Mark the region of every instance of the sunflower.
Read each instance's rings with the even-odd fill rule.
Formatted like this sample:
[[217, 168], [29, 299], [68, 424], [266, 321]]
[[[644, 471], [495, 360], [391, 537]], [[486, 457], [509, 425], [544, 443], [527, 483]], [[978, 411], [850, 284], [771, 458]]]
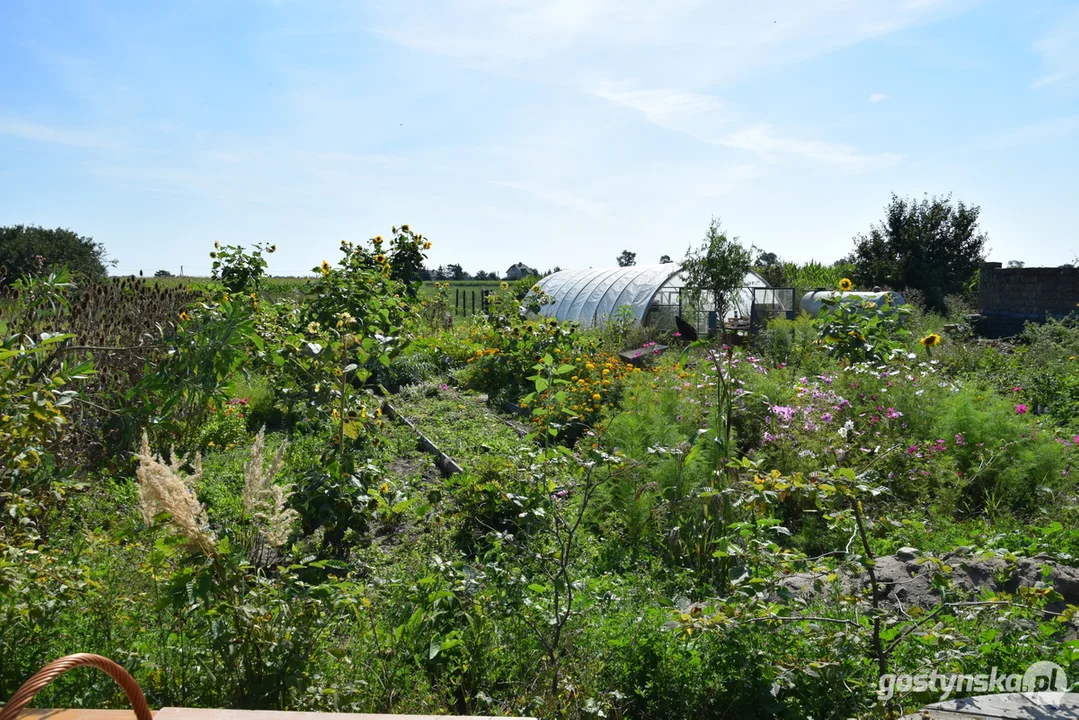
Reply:
[[182, 321], [187, 321], [191, 318], [190, 317], [187, 312], [181, 312], [178, 317]]
[[406, 233], [409, 232], [409, 225], [404, 223], [401, 227], [401, 231]]
[[380, 264], [384, 264], [386, 261], [386, 256], [382, 253], [375, 255], [374, 259], [376, 263]]
[[850, 291], [853, 287], [852, 281], [848, 278], [843, 278], [839, 281], [838, 286], [841, 291], [846, 292]]
[[504, 290], [508, 289], [509, 285], [507, 281], [503, 281], [501, 282], [500, 283], [500, 288]]
[[323, 260], [320, 266], [320, 271], [323, 276], [327, 276], [331, 271], [331, 267], [327, 260]]
[[431, 248], [431, 242], [426, 240], [423, 244], [423, 249], [426, 250], [430, 250]]
[[926, 336], [921, 339], [920, 342], [923, 346], [927, 348], [935, 346], [939, 344], [941, 340], [941, 335], [934, 333]]

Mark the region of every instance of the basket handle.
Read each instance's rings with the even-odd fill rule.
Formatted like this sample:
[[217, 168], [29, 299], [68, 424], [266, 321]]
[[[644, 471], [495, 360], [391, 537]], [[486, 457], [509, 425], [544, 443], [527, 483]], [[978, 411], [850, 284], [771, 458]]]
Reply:
[[21, 711], [29, 704], [36, 694], [58, 677], [69, 670], [79, 667], [94, 667], [104, 672], [112, 678], [125, 693], [135, 713], [137, 720], [154, 720], [142, 691], [135, 680], [123, 667], [111, 660], [102, 656], [88, 653], [80, 653], [66, 656], [50, 663], [36, 673], [23, 683], [9, 701], [0, 710], [0, 720], [15, 720]]

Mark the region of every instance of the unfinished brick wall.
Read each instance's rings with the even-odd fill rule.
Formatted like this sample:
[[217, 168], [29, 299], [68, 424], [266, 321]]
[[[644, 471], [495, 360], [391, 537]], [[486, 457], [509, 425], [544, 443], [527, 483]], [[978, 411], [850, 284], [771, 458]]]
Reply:
[[1049, 317], [1062, 317], [1079, 311], [1079, 268], [1066, 267], [1062, 268], [1037, 267], [1029, 268], [1004, 268], [1001, 263], [991, 262], [981, 266], [978, 302], [979, 313], [986, 318], [980, 329], [985, 335], [998, 336], [1019, 332], [1026, 321], [1042, 321]]

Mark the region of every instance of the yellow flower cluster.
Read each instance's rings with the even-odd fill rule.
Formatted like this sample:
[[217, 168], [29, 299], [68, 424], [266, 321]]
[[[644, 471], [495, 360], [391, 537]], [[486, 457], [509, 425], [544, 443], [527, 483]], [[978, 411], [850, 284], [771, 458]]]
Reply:
[[500, 350], [497, 348], [489, 348], [485, 349], [477, 349], [473, 355], [466, 360], [467, 363], [471, 363], [480, 359], [486, 356], [491, 356], [500, 354]]
[[[574, 419], [593, 426], [598, 423], [601, 413], [613, 409], [623, 382], [631, 373], [641, 371], [627, 364], [615, 355], [600, 352], [593, 355], [572, 355], [565, 352], [559, 359], [560, 363], [576, 365], [576, 369], [570, 377], [567, 385], [553, 387], [538, 396], [539, 411], [535, 414], [533, 422], [541, 425], [547, 422], [563, 422]], [[555, 395], [559, 390], [566, 393], [564, 402], [556, 403]]]

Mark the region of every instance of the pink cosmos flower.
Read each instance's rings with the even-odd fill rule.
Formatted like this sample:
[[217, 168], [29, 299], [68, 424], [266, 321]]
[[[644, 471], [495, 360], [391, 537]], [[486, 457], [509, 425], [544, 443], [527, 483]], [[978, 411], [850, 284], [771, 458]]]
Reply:
[[1015, 406], [1015, 410], [1017, 414], [1026, 414], [1028, 410], [1028, 405], [1021, 403]]

